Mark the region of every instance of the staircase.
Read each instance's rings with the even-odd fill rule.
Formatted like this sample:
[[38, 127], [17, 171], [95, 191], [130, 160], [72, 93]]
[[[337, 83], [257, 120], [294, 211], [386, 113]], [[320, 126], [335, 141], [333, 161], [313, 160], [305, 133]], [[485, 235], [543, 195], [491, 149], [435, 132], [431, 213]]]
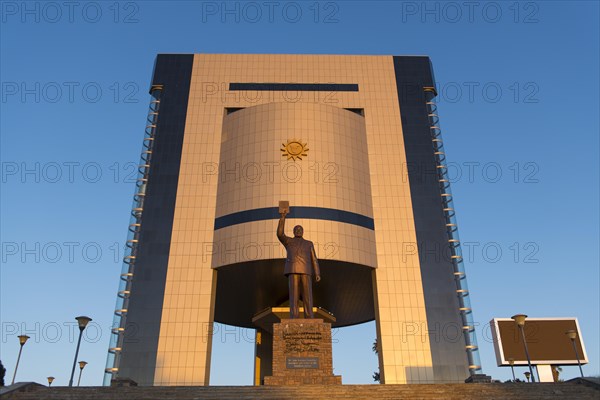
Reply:
[[548, 399], [573, 400], [600, 400], [600, 390], [576, 383], [547, 383], [529, 384], [525, 383], [457, 384], [365, 385], [337, 385], [333, 386], [315, 385], [281, 387], [282, 386], [218, 386], [196, 387], [59, 387], [50, 388], [32, 383], [10, 391], [11, 387], [4, 388], [2, 398], [8, 400], [154, 400], [162, 399], [177, 400], [230, 399], [270, 399], [274, 400], [291, 399], [297, 400], [312, 399], [374, 399], [465, 400], [486, 399], [544, 400]]

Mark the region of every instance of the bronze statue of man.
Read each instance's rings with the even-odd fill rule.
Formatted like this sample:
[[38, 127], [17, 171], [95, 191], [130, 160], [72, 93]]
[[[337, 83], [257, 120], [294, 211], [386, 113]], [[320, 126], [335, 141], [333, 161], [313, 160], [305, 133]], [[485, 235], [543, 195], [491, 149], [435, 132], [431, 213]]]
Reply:
[[301, 296], [304, 307], [304, 313], [306, 318], [314, 318], [313, 310], [312, 287], [312, 278], [314, 273], [316, 282], [320, 282], [320, 270], [313, 243], [303, 238], [303, 228], [299, 225], [295, 226], [293, 231], [294, 237], [292, 238], [285, 235], [284, 230], [287, 210], [282, 210], [277, 230], [277, 236], [286, 249], [287, 254], [284, 271], [284, 275], [288, 277], [289, 291], [290, 318], [294, 319], [299, 317], [299, 301]]

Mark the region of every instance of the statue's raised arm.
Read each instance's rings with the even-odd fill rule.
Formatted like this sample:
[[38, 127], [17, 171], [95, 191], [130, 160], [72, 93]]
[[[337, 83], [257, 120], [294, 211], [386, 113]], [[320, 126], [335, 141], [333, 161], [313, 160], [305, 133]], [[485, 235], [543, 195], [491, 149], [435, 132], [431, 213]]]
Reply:
[[277, 230], [277, 236], [280, 242], [285, 246], [286, 246], [290, 238], [289, 237], [285, 235], [285, 220], [287, 212], [283, 211], [280, 215], [281, 215], [278, 225]]

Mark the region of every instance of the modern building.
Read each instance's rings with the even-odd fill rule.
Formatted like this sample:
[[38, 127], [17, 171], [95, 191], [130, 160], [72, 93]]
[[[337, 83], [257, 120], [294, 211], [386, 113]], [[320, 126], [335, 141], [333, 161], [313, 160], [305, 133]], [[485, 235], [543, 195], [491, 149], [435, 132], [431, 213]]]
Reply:
[[[276, 238], [279, 200], [290, 201], [287, 234], [296, 223], [303, 225], [306, 238], [314, 242], [321, 267], [322, 282], [314, 285], [314, 304], [335, 316], [334, 328], [376, 320], [381, 383], [427, 383], [460, 382], [480, 369], [461, 253], [435, 103], [436, 92], [431, 63], [427, 56], [265, 55], [240, 54], [161, 54], [156, 59], [150, 92], [152, 97], [127, 243], [129, 251], [125, 259], [105, 379], [129, 377], [141, 385], [209, 385], [213, 322], [255, 329], [252, 318], [268, 307], [285, 306], [288, 296], [287, 281], [283, 274], [285, 251]], [[268, 353], [257, 351], [256, 384], [270, 370]], [[257, 346], [269, 339], [257, 328]]]

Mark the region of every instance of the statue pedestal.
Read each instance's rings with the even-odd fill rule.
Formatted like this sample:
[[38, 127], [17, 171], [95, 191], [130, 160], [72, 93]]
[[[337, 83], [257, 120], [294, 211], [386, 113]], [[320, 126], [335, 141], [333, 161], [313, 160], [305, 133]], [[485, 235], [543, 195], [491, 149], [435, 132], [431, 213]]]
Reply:
[[331, 323], [325, 323], [322, 319], [284, 319], [277, 323], [273, 324], [272, 376], [264, 376], [264, 385], [292, 385], [315, 384], [341, 384], [341, 376], [333, 375], [331, 331]]
[[[290, 313], [289, 307], [270, 307], [258, 313], [254, 316], [252, 321], [256, 327], [255, 348], [255, 357], [254, 380], [254, 385], [264, 385], [264, 381], [265, 377], [274, 375], [273, 370], [273, 325], [279, 323], [283, 320], [289, 319]], [[336, 318], [326, 310], [318, 307], [313, 307], [313, 312], [317, 319], [331, 324], [336, 322]], [[300, 313], [304, 316], [304, 309], [300, 306]], [[302, 319], [297, 321], [311, 321]]]

